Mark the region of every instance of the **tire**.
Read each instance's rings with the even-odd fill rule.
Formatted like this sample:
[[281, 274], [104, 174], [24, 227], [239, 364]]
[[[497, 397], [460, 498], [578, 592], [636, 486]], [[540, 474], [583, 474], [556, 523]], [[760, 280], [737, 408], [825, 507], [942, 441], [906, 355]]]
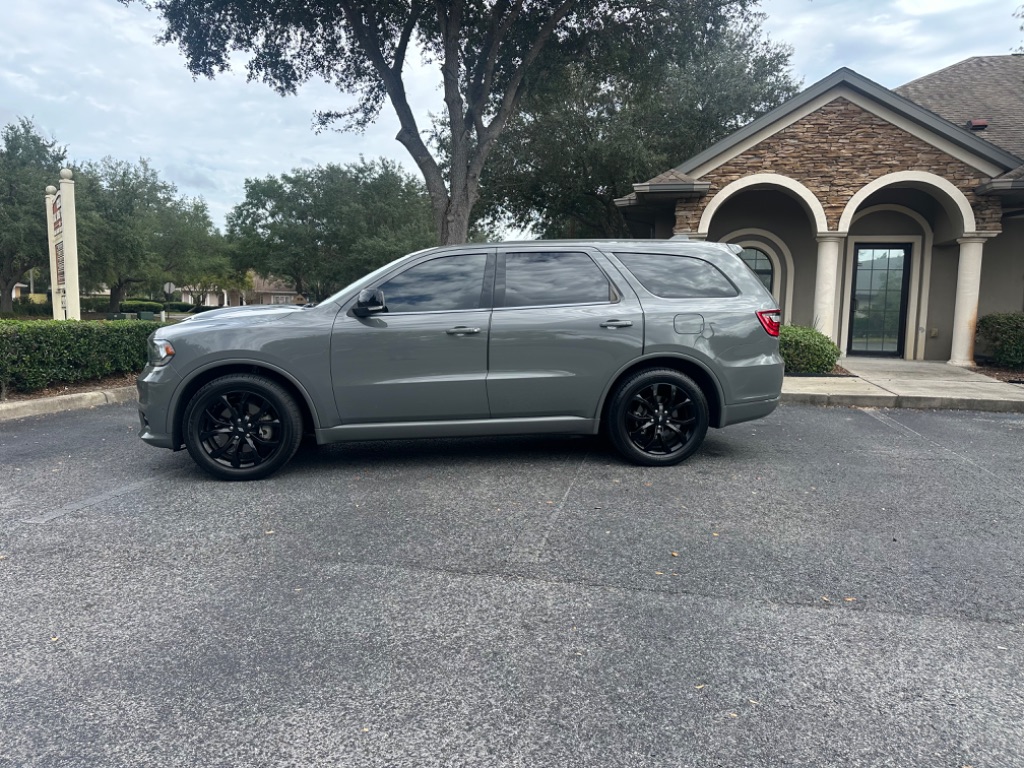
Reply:
[[672, 369], [649, 369], [640, 371], [623, 381], [613, 393], [607, 416], [607, 431], [618, 452], [630, 462], [648, 466], [670, 466], [680, 463], [693, 454], [703, 442], [709, 425], [709, 416], [707, 402], [702, 390], [692, 379]]
[[293, 398], [278, 384], [262, 376], [249, 374], [230, 374], [214, 380], [204, 386], [193, 396], [186, 409], [183, 426], [186, 448], [196, 464], [214, 477], [227, 480], [252, 480], [267, 477], [283, 467], [294, 455], [302, 438], [302, 416]]

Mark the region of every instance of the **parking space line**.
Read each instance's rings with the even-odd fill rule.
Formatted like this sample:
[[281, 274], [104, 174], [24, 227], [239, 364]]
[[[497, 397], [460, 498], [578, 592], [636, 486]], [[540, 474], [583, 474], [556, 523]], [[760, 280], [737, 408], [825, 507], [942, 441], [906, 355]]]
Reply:
[[583, 467], [589, 455], [589, 450], [583, 454], [572, 479], [558, 504], [553, 507], [550, 513], [543, 522], [536, 527], [525, 531], [518, 539], [509, 556], [509, 562], [538, 563], [550, 537], [561, 517], [568, 497], [575, 486], [582, 472]]
[[1008, 492], [1005, 488], [1005, 478], [942, 443], [936, 441], [887, 415], [875, 410], [862, 409], [863, 412], [885, 425], [895, 430], [900, 431], [917, 438], [953, 456], [977, 470], [993, 478], [1003, 493], [1007, 493], [1013, 498], [1014, 502], [1019, 504], [1019, 500], [1016, 494], [1018, 489], [1011, 487]]
[[146, 486], [156, 479], [171, 474], [173, 469], [161, 472], [154, 473], [144, 480], [134, 482], [106, 492], [79, 501], [73, 502], [57, 509], [31, 518], [22, 519], [20, 522], [28, 524], [42, 525], [64, 516], [119, 497]]

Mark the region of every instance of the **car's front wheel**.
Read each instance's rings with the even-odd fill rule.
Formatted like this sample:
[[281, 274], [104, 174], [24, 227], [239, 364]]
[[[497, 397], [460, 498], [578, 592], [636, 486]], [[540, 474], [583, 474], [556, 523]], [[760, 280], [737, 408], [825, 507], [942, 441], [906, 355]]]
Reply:
[[196, 393], [187, 406], [184, 418], [184, 437], [189, 454], [202, 469], [216, 477], [229, 480], [251, 480], [266, 477], [283, 467], [294, 455], [302, 438], [302, 416], [294, 400], [280, 385], [264, 377], [250, 374], [230, 374], [209, 382]]
[[672, 369], [647, 369], [634, 374], [621, 383], [614, 392], [608, 411], [607, 431], [614, 445], [623, 457], [637, 464], [653, 466], [667, 466], [679, 463], [694, 453], [702, 443], [709, 425], [709, 415], [706, 399], [701, 389], [692, 379]]

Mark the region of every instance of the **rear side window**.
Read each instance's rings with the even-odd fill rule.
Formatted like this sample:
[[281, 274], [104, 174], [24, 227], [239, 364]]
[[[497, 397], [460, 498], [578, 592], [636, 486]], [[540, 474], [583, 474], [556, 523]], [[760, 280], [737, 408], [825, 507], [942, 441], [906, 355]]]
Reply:
[[578, 252], [532, 252], [528, 253], [509, 253], [505, 255], [504, 307], [519, 307], [598, 303], [607, 303], [612, 300], [612, 290], [608, 280], [602, 271], [587, 254]]
[[670, 254], [615, 253], [617, 257], [650, 293], [663, 298], [720, 298], [737, 296], [738, 292], [731, 282], [713, 265], [700, 259]]

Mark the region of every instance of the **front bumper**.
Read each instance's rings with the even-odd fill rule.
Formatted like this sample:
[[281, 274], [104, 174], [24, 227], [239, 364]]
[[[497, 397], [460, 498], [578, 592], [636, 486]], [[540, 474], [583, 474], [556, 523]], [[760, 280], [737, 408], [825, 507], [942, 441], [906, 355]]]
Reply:
[[174, 370], [172, 364], [156, 367], [148, 364], [137, 379], [140, 426], [139, 437], [147, 444], [176, 451], [180, 446], [174, 444], [173, 433], [174, 394], [182, 380]]

